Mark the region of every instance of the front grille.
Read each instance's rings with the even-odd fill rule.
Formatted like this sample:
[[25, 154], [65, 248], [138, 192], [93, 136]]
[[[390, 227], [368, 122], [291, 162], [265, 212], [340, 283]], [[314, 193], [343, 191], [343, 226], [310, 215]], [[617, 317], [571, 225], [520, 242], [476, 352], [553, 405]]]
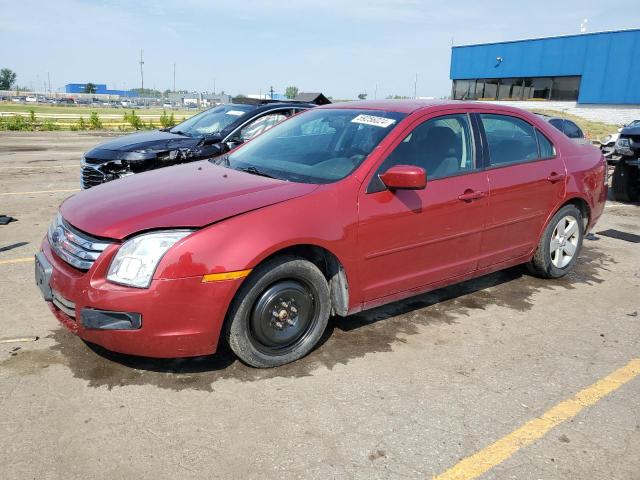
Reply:
[[83, 165], [81, 169], [81, 186], [84, 190], [92, 187], [106, 182], [107, 180], [106, 176], [96, 168], [92, 166]]
[[75, 310], [75, 303], [63, 297], [58, 291], [52, 290], [52, 301], [55, 306], [64, 313], [71, 318], [75, 319], [76, 315]]
[[50, 228], [48, 234], [48, 240], [53, 250], [58, 256], [71, 265], [81, 270], [89, 270], [95, 261], [99, 256], [111, 243], [100, 239], [95, 238], [77, 230], [66, 222], [59, 216], [56, 221]]

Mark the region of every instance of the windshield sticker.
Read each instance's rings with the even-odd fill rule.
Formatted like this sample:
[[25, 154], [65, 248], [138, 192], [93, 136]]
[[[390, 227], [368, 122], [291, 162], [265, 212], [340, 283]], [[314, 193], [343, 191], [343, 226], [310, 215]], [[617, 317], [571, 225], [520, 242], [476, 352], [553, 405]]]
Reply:
[[231, 111], [227, 111], [226, 114], [236, 116], [240, 116], [244, 115], [245, 112], [244, 111], [234, 110], [229, 110]]
[[388, 127], [396, 122], [396, 120], [383, 117], [370, 115], [361, 114], [350, 121], [353, 123], [357, 123], [367, 125], [375, 126], [383, 128], [387, 128]]

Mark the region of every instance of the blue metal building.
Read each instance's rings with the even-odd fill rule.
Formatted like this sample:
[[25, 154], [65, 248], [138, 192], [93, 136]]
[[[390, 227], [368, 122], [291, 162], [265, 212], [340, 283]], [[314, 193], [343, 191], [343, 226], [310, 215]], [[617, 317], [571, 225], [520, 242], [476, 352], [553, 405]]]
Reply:
[[452, 47], [450, 77], [453, 81], [452, 97], [459, 99], [531, 100], [535, 99], [576, 101], [581, 104], [640, 104], [640, 29], [606, 32]]
[[[95, 94], [103, 94], [124, 96], [133, 97], [137, 96], [136, 92], [121, 90], [114, 90], [108, 89], [106, 84], [94, 84], [96, 89]], [[70, 94], [77, 93], [85, 93], [86, 83], [73, 83], [71, 84], [65, 84], [65, 92]]]

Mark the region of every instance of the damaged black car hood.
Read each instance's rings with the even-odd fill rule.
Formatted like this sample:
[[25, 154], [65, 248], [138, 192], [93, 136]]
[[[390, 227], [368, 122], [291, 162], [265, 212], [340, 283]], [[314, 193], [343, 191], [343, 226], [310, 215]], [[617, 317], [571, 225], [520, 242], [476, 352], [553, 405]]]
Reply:
[[122, 153], [135, 152], [160, 152], [184, 148], [193, 148], [203, 141], [202, 137], [191, 137], [173, 133], [166, 131], [157, 130], [157, 131], [146, 132], [133, 134], [120, 137], [99, 144], [85, 154], [85, 159], [108, 160], [126, 158], [129, 156]]

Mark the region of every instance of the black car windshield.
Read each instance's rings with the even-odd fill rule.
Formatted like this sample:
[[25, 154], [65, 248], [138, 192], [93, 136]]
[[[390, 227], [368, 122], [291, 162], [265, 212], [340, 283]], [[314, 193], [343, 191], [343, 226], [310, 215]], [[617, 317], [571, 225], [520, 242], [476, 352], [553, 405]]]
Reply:
[[170, 129], [170, 132], [185, 134], [192, 136], [200, 136], [209, 135], [221, 132], [224, 128], [257, 107], [253, 105], [235, 104], [229, 104], [212, 108], [192, 117]]
[[329, 183], [337, 181], [345, 177], [358, 167], [368, 155], [407, 114], [397, 112], [351, 109], [317, 109], [310, 110], [274, 127], [224, 158], [224, 164], [232, 168], [291, 181], [307, 183]]

